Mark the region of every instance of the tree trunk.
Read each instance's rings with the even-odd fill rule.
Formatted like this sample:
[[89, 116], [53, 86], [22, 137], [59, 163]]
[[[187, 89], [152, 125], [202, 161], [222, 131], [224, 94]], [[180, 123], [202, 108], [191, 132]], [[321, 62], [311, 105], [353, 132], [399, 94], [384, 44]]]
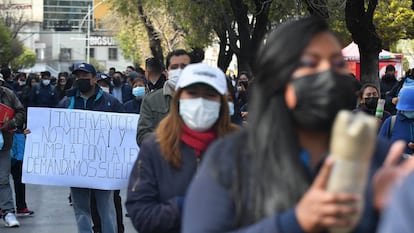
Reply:
[[345, 11], [345, 15], [347, 27], [350, 32], [355, 43], [358, 44], [360, 55], [360, 70], [361, 84], [372, 83], [379, 87], [379, 81], [378, 66], [379, 62], [378, 57], [381, 50], [381, 40], [377, 35], [373, 21], [374, 12], [377, 5], [377, 0], [370, 0], [366, 11], [363, 0], [347, 0]]
[[149, 38], [150, 48], [153, 57], [159, 59], [160, 61], [164, 61], [163, 53], [163, 49], [161, 43], [160, 37], [154, 27], [151, 21], [145, 13], [142, 5], [138, 5], [138, 13], [142, 21], [145, 26], [146, 31]]
[[253, 58], [253, 53], [251, 44], [251, 40], [249, 26], [249, 20], [247, 16], [248, 12], [248, 8], [242, 1], [236, 0], [230, 0], [231, 7], [237, 24], [238, 37], [239, 45], [239, 49], [238, 53], [235, 53], [237, 57], [238, 63], [238, 71], [249, 71], [251, 70], [250, 66], [250, 62]]
[[310, 14], [312, 15], [316, 15], [326, 19], [327, 18], [329, 18], [329, 14], [326, 0], [305, 0], [305, 3]]
[[250, 67], [252, 67], [254, 62], [254, 58], [261, 45], [266, 34], [268, 32], [269, 16], [270, 7], [272, 3], [271, 1], [263, 1], [265, 2], [256, 1], [256, 15], [254, 27], [252, 35], [251, 44], [253, 58], [252, 56], [249, 62]]
[[253, 16], [255, 22], [252, 29], [249, 23], [248, 12], [248, 6], [239, 0], [230, 0], [230, 4], [232, 9], [233, 14], [237, 23], [238, 37], [240, 48], [236, 54], [238, 61], [238, 70], [251, 72], [251, 67], [253, 63], [253, 60], [262, 41], [264, 36], [267, 31], [269, 10], [272, 1], [255, 1], [256, 7], [256, 12]]
[[217, 62], [217, 66], [224, 72], [226, 72], [226, 71], [229, 66], [234, 53], [232, 49], [231, 49], [227, 39], [227, 28], [222, 25], [217, 25], [214, 29], [220, 41], [219, 46], [220, 44], [219, 54]]

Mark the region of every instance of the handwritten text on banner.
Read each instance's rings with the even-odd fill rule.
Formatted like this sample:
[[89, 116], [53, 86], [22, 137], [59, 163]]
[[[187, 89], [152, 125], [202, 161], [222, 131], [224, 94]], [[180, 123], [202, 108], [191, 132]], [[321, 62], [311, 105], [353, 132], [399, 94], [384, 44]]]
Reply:
[[102, 189], [120, 189], [126, 187], [131, 169], [137, 157], [139, 150], [135, 140], [139, 115], [135, 114], [102, 112], [70, 109], [40, 108], [28, 108], [28, 127], [32, 132], [27, 136], [23, 166], [23, 182], [35, 184], [53, 185]]

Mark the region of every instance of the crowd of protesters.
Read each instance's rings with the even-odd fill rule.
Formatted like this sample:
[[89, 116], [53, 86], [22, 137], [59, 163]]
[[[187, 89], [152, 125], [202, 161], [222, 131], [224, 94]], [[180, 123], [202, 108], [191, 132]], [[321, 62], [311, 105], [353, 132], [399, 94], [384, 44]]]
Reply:
[[[128, 65], [123, 73], [111, 67], [106, 74], [97, 72], [92, 64], [76, 62], [71, 73], [63, 72], [54, 77], [47, 71], [36, 74], [12, 73], [7, 67], [1, 69], [0, 84], [0, 101], [15, 111], [14, 117], [0, 124], [2, 134], [0, 138], [0, 212], [7, 227], [16, 227], [20, 224], [16, 216], [34, 216], [25, 201], [25, 187], [21, 180], [25, 135], [31, 132], [26, 127], [26, 112], [28, 107], [62, 108], [140, 114], [135, 141], [141, 148], [130, 175], [126, 201], [121, 200], [120, 190], [104, 190], [70, 187], [70, 197], [79, 233], [124, 233], [122, 209], [124, 203], [133, 226], [139, 233], [184, 232], [324, 232], [333, 228], [351, 228], [353, 232], [410, 232], [414, 227], [409, 218], [414, 200], [410, 195], [414, 182], [414, 160], [410, 160], [414, 150], [414, 70], [408, 70], [403, 78], [397, 79], [394, 66], [388, 65], [379, 87], [369, 83], [361, 86], [355, 76], [350, 75], [341, 53], [341, 45], [322, 19], [310, 17], [282, 24], [273, 31], [259, 50], [252, 71], [239, 71], [236, 77], [227, 76], [220, 69], [201, 63], [201, 59], [181, 49], [170, 52], [165, 62], [152, 57], [145, 60], [145, 69]], [[365, 195], [361, 196], [346, 192], [333, 193], [326, 190], [326, 183], [335, 164], [329, 156], [329, 146], [334, 119], [340, 110], [362, 112], [375, 117], [378, 122], [378, 137], [369, 172]], [[8, 176], [13, 175], [15, 195], [14, 204]], [[378, 109], [379, 99], [385, 99], [384, 109]], [[361, 219], [352, 218], [359, 212]], [[391, 192], [396, 187], [398, 192]]]

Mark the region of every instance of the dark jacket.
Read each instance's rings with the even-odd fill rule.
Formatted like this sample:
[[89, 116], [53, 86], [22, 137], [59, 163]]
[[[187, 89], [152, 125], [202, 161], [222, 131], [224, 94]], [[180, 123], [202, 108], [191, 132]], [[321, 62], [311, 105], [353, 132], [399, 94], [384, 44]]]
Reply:
[[389, 92], [388, 91], [385, 97], [385, 102], [386, 100], [385, 106], [387, 106], [393, 110], [393, 112], [389, 112], [393, 115], [395, 115], [397, 111], [396, 110], [396, 106], [392, 103], [392, 99], [396, 97], [398, 97], [399, 92], [403, 87], [404, 86], [410, 86], [414, 85], [414, 81], [412, 77], [410, 75], [409, 77], [405, 77], [403, 78], [395, 84]]
[[[368, 109], [365, 105], [361, 104], [358, 107], [352, 111], [355, 112], [363, 112], [369, 115], [374, 116], [375, 116], [376, 112], [376, 109]], [[391, 116], [391, 115], [388, 111], [384, 111], [383, 114], [382, 119], [381, 117], [381, 122], [378, 129], [380, 129], [382, 125], [387, 118]]]
[[124, 104], [125, 112], [128, 113], [134, 113], [139, 114], [140, 112], [142, 102], [142, 98], [138, 99], [134, 97], [134, 98], [130, 100], [125, 103]]
[[8, 131], [8, 130], [21, 129], [23, 128], [26, 121], [26, 113], [24, 107], [18, 99], [14, 92], [10, 89], [3, 87], [0, 86], [0, 102], [5, 105], [11, 108], [15, 111], [13, 118], [5, 123], [7, 127], [5, 131], [2, 131], [3, 134], [4, 144], [1, 150], [3, 151], [7, 151], [11, 149], [13, 142], [13, 134]]
[[173, 168], [163, 157], [161, 153], [159, 144], [156, 140], [155, 135], [152, 135], [143, 141], [138, 158], [132, 170], [129, 181], [127, 196], [126, 207], [131, 220], [136, 230], [142, 233], [158, 233], [167, 232], [171, 233], [180, 232], [181, 218], [181, 209], [185, 194], [190, 183], [198, 167], [198, 161], [195, 151], [181, 141], [180, 148], [182, 164], [180, 168]]
[[166, 81], [166, 77], [162, 74], [159, 78], [155, 84], [152, 83], [148, 81], [148, 86], [150, 90], [151, 91], [155, 91], [163, 88], [164, 85]]
[[[125, 103], [130, 100], [134, 98], [134, 95], [132, 93], [132, 88], [128, 83], [124, 83], [120, 88], [122, 96], [122, 103]], [[113, 92], [115, 88], [113, 88], [112, 91]]]
[[383, 137], [387, 138], [392, 142], [394, 142], [398, 140], [403, 140], [407, 142], [405, 153], [410, 154], [414, 153], [414, 151], [409, 148], [408, 146], [408, 142], [414, 142], [414, 134], [413, 136], [414, 128], [414, 119], [409, 119], [405, 117], [405, 116], [398, 112], [396, 115], [396, 119], [393, 127], [391, 130], [391, 123], [392, 117], [389, 117], [383, 124], [380, 130], [379, 135]]
[[109, 112], [124, 112], [123, 106], [116, 98], [109, 94], [105, 92], [97, 85], [95, 87], [95, 94], [86, 100], [80, 96], [80, 93], [78, 89], [74, 88], [67, 91], [67, 95], [61, 100], [57, 106], [60, 108], [79, 109], [98, 111]]
[[30, 93], [28, 104], [29, 107], [56, 107], [57, 104], [59, 100], [58, 97], [58, 93], [56, 89], [53, 85], [50, 84], [46, 86], [41, 83], [37, 83], [39, 84], [34, 84], [31, 89], [32, 89]]
[[170, 103], [172, 98], [172, 94], [164, 93], [164, 89], [159, 89], [159, 90], [152, 92], [148, 94], [144, 97], [141, 105], [140, 116], [138, 123], [136, 140], [138, 145], [141, 145], [142, 141], [152, 133], [158, 125], [161, 120], [168, 114], [170, 107]]
[[385, 99], [386, 103], [385, 101], [384, 109], [392, 114], [395, 114], [396, 110], [395, 109], [395, 105], [391, 102], [392, 98], [389, 98], [390, 93], [391, 95], [391, 90], [392, 90], [394, 86], [398, 85], [398, 81], [394, 78], [390, 78], [386, 79], [383, 77], [380, 82], [380, 85], [381, 99]]
[[[252, 219], [247, 216], [242, 215], [242, 227], [235, 227], [236, 218], [235, 209], [235, 197], [232, 192], [233, 189], [238, 190], [232, 185], [236, 184], [243, 185], [245, 182], [233, 182], [237, 169], [250, 170], [252, 164], [248, 161], [236, 162], [242, 160], [235, 151], [246, 150], [248, 136], [246, 130], [242, 131], [218, 141], [209, 147], [206, 153], [202, 164], [195, 178], [189, 188], [187, 195], [183, 219], [183, 233], [206, 233], [221, 232], [255, 233], [264, 232], [281, 233], [292, 232], [299, 233], [303, 232], [299, 224], [295, 214], [295, 206], [282, 212], [277, 212], [253, 224], [249, 225]], [[375, 233], [378, 219], [373, 206], [373, 199], [372, 180], [374, 173], [382, 164], [388, 151], [389, 143], [383, 139], [379, 139], [376, 146], [376, 150], [372, 160], [367, 188], [365, 195], [365, 205], [362, 217], [356, 228], [353, 232], [364, 233]], [[249, 203], [243, 203], [244, 207], [239, 208], [248, 209]], [[308, 177], [313, 180], [318, 172], [317, 170], [315, 176]]]

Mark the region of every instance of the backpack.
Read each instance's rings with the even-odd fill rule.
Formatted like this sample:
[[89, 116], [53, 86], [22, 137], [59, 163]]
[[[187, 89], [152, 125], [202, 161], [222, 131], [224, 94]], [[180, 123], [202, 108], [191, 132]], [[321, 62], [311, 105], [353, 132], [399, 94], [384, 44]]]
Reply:
[[388, 138], [391, 138], [392, 134], [392, 131], [395, 125], [396, 121], [396, 115], [393, 115], [391, 118], [391, 120], [388, 133]]

